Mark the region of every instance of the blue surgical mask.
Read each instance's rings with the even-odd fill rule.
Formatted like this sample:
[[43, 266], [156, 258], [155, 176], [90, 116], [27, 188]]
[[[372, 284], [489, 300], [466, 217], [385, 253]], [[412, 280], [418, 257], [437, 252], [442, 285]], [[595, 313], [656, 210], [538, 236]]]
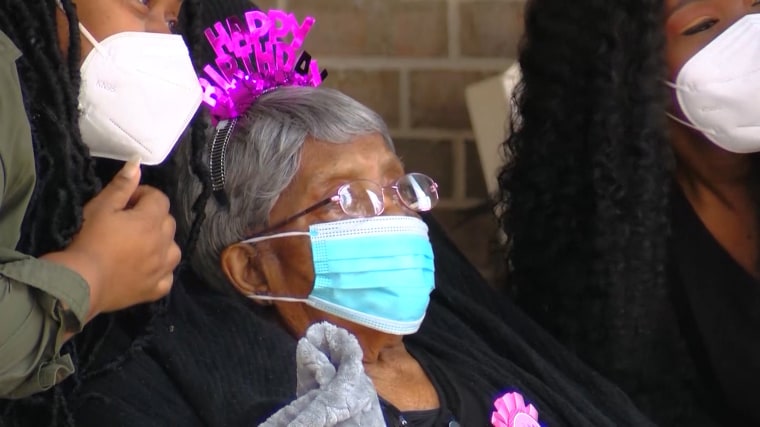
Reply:
[[290, 232], [250, 239], [242, 243], [254, 243], [269, 239], [293, 236], [310, 236], [315, 277], [314, 286], [307, 298], [295, 298], [278, 296], [248, 295], [251, 299], [296, 302], [302, 302], [319, 310], [363, 326], [390, 334], [403, 335], [415, 333], [424, 319], [430, 295], [434, 287], [434, 268], [433, 253], [426, 224], [418, 218], [403, 216], [379, 216], [338, 221], [311, 225], [308, 232]]

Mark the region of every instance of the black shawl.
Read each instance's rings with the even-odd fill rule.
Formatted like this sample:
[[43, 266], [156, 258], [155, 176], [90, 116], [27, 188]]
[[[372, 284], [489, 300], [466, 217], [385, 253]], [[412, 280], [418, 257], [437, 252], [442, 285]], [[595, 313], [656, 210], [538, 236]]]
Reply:
[[[232, 426], [255, 425], [295, 398], [295, 341], [266, 309], [261, 310], [241, 297], [222, 294], [198, 285], [196, 280], [186, 278], [174, 287], [168, 313], [155, 321], [150, 345], [136, 352], [116, 369], [109, 369], [87, 381], [71, 399], [77, 426], [165, 426]], [[458, 376], [469, 381], [469, 388], [482, 391], [483, 408], [490, 408], [494, 398], [506, 391], [518, 391], [539, 410], [539, 422], [547, 426], [643, 426], [651, 424], [620, 390], [586, 367], [537, 326], [509, 301], [492, 289], [447, 238], [439, 226], [428, 218], [436, 257], [437, 283], [426, 318], [419, 332], [404, 340], [412, 352], [434, 358]], [[126, 328], [117, 328], [97, 357], [103, 366], [123, 353], [131, 338]]]

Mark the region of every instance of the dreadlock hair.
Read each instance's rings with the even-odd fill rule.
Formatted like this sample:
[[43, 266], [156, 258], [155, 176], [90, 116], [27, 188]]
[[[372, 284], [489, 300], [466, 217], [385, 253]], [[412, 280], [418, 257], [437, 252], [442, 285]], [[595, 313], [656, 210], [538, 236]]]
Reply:
[[93, 164], [79, 132], [77, 107], [80, 81], [79, 67], [80, 49], [78, 22], [72, 0], [63, 0], [62, 4], [68, 18], [70, 44], [65, 61], [60, 49], [57, 37], [55, 15], [57, 6], [55, 0], [32, 2], [17, 0], [6, 0], [0, 14], [0, 27], [23, 53], [17, 62], [25, 108], [30, 122], [36, 162], [37, 184], [23, 223], [19, 250], [34, 255], [39, 255], [64, 248], [81, 225], [83, 205], [100, 189], [100, 182], [94, 173]]
[[[61, 0], [68, 23], [69, 46], [65, 59], [60, 50], [55, 16], [58, 6], [56, 0], [29, 1], [23, 0], [3, 0], [0, 10], [0, 28], [23, 53], [17, 64], [25, 107], [30, 123], [35, 155], [37, 179], [36, 186], [25, 217], [18, 249], [34, 256], [65, 248], [81, 226], [83, 205], [100, 190], [104, 181], [109, 180], [120, 164], [102, 160], [95, 163], [82, 140], [79, 129], [78, 97], [80, 86], [80, 39], [76, 9], [72, 0]], [[163, 300], [121, 314], [101, 315], [85, 327], [84, 331], [65, 344], [62, 353], [71, 355], [77, 371], [61, 384], [46, 392], [24, 399], [12, 401], [0, 400], [0, 427], [49, 425], [75, 427], [74, 408], [92, 396], [79, 396], [78, 392], [83, 381], [117, 368], [133, 354], [143, 348], [149, 340], [153, 318], [163, 313], [167, 301]], [[142, 319], [144, 332], [138, 335], [125, 353], [115, 360], [100, 366], [93, 366], [99, 351], [117, 317]], [[203, 40], [199, 21], [201, 0], [185, 0], [181, 13], [186, 26], [185, 39], [196, 62]], [[172, 158], [162, 166], [144, 169], [142, 182], [156, 186], [172, 196], [175, 187], [172, 178], [176, 160]], [[199, 135], [198, 129], [205, 128], [203, 121], [196, 121], [192, 126], [193, 140]], [[194, 149], [202, 146], [193, 141]]]
[[636, 388], [631, 353], [644, 361], [658, 351], [652, 337], [658, 320], [650, 300], [666, 297], [666, 257], [669, 223], [670, 165], [672, 161], [666, 132], [665, 111], [668, 96], [664, 84], [664, 0], [578, 0], [570, 7], [565, 0], [529, 0], [526, 7], [525, 32], [519, 50], [519, 62], [523, 76], [515, 95], [517, 114], [512, 120], [512, 133], [502, 148], [508, 161], [500, 173], [501, 226], [508, 237], [508, 284], [520, 304], [561, 341], [585, 357], [589, 363], [627, 389]]

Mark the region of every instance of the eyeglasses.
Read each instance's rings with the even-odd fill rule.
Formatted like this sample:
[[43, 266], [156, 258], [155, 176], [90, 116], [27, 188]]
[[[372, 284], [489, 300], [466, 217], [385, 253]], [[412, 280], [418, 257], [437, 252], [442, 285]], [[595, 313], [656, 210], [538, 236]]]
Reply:
[[392, 184], [384, 187], [374, 181], [366, 180], [355, 180], [341, 186], [334, 195], [320, 201], [297, 213], [249, 237], [250, 240], [282, 227], [303, 216], [332, 203], [338, 203], [343, 212], [348, 216], [356, 218], [379, 216], [385, 211], [384, 189], [388, 188], [394, 190], [394, 197], [404, 206], [411, 210], [418, 212], [430, 211], [439, 202], [438, 184], [427, 175], [419, 173], [410, 173], [401, 177]]

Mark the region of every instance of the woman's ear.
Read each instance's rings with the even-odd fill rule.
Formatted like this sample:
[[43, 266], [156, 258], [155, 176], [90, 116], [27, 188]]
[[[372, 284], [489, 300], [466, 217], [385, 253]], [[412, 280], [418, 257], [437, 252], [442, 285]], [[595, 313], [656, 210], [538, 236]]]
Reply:
[[[225, 248], [222, 252], [220, 261], [222, 270], [229, 281], [235, 288], [239, 292], [244, 295], [259, 294], [269, 294], [269, 287], [265, 269], [263, 267], [259, 251], [253, 246], [245, 243], [236, 243]], [[256, 301], [265, 304], [269, 304], [269, 301]]]

